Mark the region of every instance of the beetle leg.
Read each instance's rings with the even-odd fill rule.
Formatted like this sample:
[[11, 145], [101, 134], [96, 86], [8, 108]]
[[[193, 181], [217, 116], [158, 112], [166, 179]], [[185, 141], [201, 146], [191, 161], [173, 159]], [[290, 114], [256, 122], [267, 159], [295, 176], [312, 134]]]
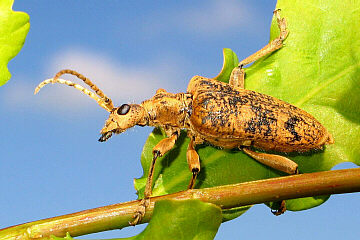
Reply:
[[[280, 171], [290, 174], [297, 174], [299, 173], [298, 168], [298, 164], [291, 160], [285, 157], [278, 155], [272, 154], [260, 153], [252, 151], [248, 148], [243, 148], [242, 150], [248, 155], [263, 164]], [[285, 200], [279, 201], [279, 205], [278, 209], [276, 209], [272, 210], [272, 213], [277, 216], [282, 214], [286, 211], [286, 207]]]
[[196, 145], [195, 141], [195, 137], [191, 137], [190, 143], [189, 143], [186, 156], [187, 156], [187, 160], [189, 167], [190, 171], [192, 172], [192, 176], [188, 186], [188, 189], [192, 189], [194, 188], [197, 176], [200, 171], [200, 165], [199, 156], [195, 149], [195, 145]]
[[279, 36], [275, 39], [273, 40], [261, 49], [256, 52], [248, 57], [242, 60], [237, 67], [234, 68], [231, 74], [229, 84], [234, 87], [244, 88], [244, 83], [245, 73], [242, 67], [253, 62], [279, 49], [283, 46], [283, 42], [286, 38], [288, 34], [288, 31], [286, 27], [286, 20], [280, 16], [280, 9], [275, 9], [274, 14], [277, 20], [278, 25], [280, 32]]
[[275, 9], [274, 14], [277, 20], [278, 25], [280, 32], [279, 36], [261, 49], [256, 52], [243, 60], [238, 64], [240, 68], [257, 60], [264, 56], [269, 54], [279, 49], [283, 46], [283, 42], [286, 38], [288, 34], [288, 31], [286, 27], [286, 20], [280, 16], [280, 9]]
[[244, 89], [244, 85], [245, 73], [244, 69], [241, 67], [235, 67], [232, 71], [229, 81], [229, 85], [235, 88], [239, 88]]
[[272, 206], [271, 212], [276, 216], [279, 216], [283, 214], [286, 210], [286, 201], [284, 200], [280, 200], [282, 201], [274, 202], [274, 203], [279, 206], [278, 207]]
[[162, 156], [173, 148], [177, 139], [178, 139], [179, 134], [179, 130], [175, 130], [170, 136], [170, 137], [163, 139], [153, 148], [153, 157], [152, 161], [150, 165], [149, 172], [146, 183], [144, 193], [144, 197], [141, 201], [138, 208], [133, 217], [135, 219], [131, 222], [128, 223], [131, 225], [135, 225], [139, 223], [145, 215], [146, 209], [150, 204], [150, 199], [149, 199], [152, 193], [152, 185], [155, 166], [155, 165], [157, 158]]
[[298, 172], [298, 164], [291, 160], [285, 157], [279, 155], [263, 153], [254, 152], [248, 148], [243, 148], [242, 150], [248, 155], [258, 161], [265, 165], [266, 165], [272, 168], [289, 174], [297, 174]]

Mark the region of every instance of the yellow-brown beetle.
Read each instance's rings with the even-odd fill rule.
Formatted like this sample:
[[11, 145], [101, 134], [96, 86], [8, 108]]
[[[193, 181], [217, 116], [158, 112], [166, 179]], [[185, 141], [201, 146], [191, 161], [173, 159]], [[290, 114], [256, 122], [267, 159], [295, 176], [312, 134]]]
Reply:
[[[135, 215], [134, 225], [140, 221], [145, 212], [145, 207], [149, 204], [148, 199], [151, 195], [154, 167], [157, 158], [165, 154], [173, 148], [182, 128], [186, 129], [190, 140], [187, 152], [187, 159], [192, 175], [188, 188], [193, 188], [200, 169], [199, 157], [195, 149], [196, 145], [206, 142], [219, 147], [231, 149], [237, 147], [256, 160], [273, 168], [291, 174], [298, 174], [298, 167], [296, 163], [285, 157], [279, 155], [255, 152], [252, 147], [266, 151], [286, 152], [304, 152], [315, 149], [320, 149], [326, 144], [335, 143], [332, 137], [321, 123], [308, 113], [290, 104], [276, 98], [243, 88], [245, 73], [242, 67], [282, 47], [282, 43], [288, 34], [285, 19], [281, 18], [277, 9], [275, 13], [280, 31], [279, 37], [257, 52], [240, 62], [239, 66], [232, 71], [229, 84], [220, 82], [216, 80], [198, 76], [193, 77], [190, 81], [186, 93], [169, 93], [160, 88], [151, 99], [144, 101], [140, 104], [125, 104], [115, 108], [112, 102], [100, 89], [84, 76], [72, 70], [61, 70], [53, 79], [45, 80], [35, 90], [36, 94], [45, 84], [57, 82], [68, 85], [82, 91], [97, 101], [99, 105], [108, 111], [110, 115], [102, 130], [99, 141], [103, 142], [107, 140], [114, 134], [118, 134], [136, 125], [160, 127], [164, 129], [168, 137], [160, 141], [153, 149], [153, 160], [151, 164], [145, 190], [145, 196], [140, 209]], [[76, 75], [92, 88], [96, 94], [77, 84], [58, 78], [65, 73]], [[281, 214], [285, 209], [284, 203], [281, 208], [274, 214]]]

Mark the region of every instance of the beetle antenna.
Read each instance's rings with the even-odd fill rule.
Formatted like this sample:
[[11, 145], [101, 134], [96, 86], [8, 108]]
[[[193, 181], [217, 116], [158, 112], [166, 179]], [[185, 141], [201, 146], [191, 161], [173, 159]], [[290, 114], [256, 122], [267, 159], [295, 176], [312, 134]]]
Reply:
[[[65, 69], [58, 72], [53, 79], [48, 79], [40, 83], [36, 88], [34, 94], [38, 94], [37, 93], [41, 88], [50, 83], [59, 83], [67, 85], [76, 88], [76, 89], [81, 91], [98, 102], [98, 104], [109, 112], [111, 112], [111, 111], [114, 107], [112, 100], [105, 95], [98, 87], [87, 78], [81, 74], [73, 70]], [[73, 82], [67, 80], [59, 79], [59, 77], [64, 74], [70, 74], [75, 76], [84, 81], [91, 89], [95, 91], [95, 93], [99, 96], [97, 96], [92, 92], [78, 84], [73, 83]]]
[[84, 81], [91, 89], [95, 91], [95, 92], [99, 97], [103, 98], [106, 103], [109, 103], [109, 105], [112, 105], [112, 103], [111, 99], [106, 96], [94, 83], [92, 83], [90, 79], [79, 73], [73, 70], [67, 69], [65, 69], [58, 72], [53, 79], [54, 79], [55, 82], [61, 75], [66, 74], [70, 74], [75, 76]]

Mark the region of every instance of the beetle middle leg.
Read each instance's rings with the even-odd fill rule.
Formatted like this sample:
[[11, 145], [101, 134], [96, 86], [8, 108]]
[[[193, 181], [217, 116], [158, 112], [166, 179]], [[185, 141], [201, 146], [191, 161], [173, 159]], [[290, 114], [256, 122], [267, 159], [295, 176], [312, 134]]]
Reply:
[[152, 187], [155, 165], [157, 158], [162, 156], [173, 148], [178, 137], [180, 133], [180, 130], [174, 130], [176, 131], [170, 129], [169, 131], [168, 131], [170, 136], [167, 138], [161, 140], [153, 149], [153, 158], [150, 165], [149, 172], [146, 183], [144, 193], [144, 197], [141, 201], [136, 212], [135, 213], [133, 217], [135, 219], [131, 222], [128, 223], [131, 225], [135, 225], [139, 223], [145, 215], [146, 209], [150, 204], [150, 199], [149, 199], [152, 193]]
[[195, 149], [195, 145], [200, 143], [196, 141], [196, 137], [194, 136], [189, 135], [190, 139], [190, 143], [189, 143], [186, 156], [187, 156], [187, 160], [189, 167], [190, 171], [192, 172], [192, 176], [188, 186], [188, 189], [192, 189], [194, 188], [197, 176], [200, 171], [200, 163], [199, 156]]
[[288, 34], [288, 31], [286, 25], [286, 20], [280, 16], [280, 9], [275, 9], [274, 14], [277, 20], [278, 25], [280, 32], [279, 36], [275, 39], [273, 40], [261, 49], [256, 52], [248, 57], [244, 59], [239, 63], [238, 67], [235, 67], [232, 72], [230, 77], [229, 84], [234, 87], [243, 88], [244, 88], [244, 84], [245, 74], [243, 67], [244, 66], [253, 62], [279, 49], [283, 46], [283, 42], [286, 38]]
[[[270, 167], [277, 170], [290, 174], [297, 174], [299, 173], [298, 168], [298, 164], [291, 160], [285, 157], [279, 155], [255, 152], [245, 147], [241, 149], [248, 155], [261, 163]], [[272, 213], [277, 216], [280, 215], [286, 211], [286, 207], [285, 200], [283, 200], [279, 202], [279, 208], [275, 210], [272, 210]]]

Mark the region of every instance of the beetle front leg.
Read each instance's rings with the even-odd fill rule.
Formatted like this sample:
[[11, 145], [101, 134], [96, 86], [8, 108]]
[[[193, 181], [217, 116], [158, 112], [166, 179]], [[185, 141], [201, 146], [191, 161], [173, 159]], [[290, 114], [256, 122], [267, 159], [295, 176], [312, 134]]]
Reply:
[[[263, 153], [260, 153], [252, 151], [248, 148], [243, 148], [242, 150], [248, 155], [258, 161], [265, 165], [266, 165], [272, 168], [289, 174], [297, 174], [299, 173], [298, 168], [298, 164], [291, 160], [285, 157], [279, 155]], [[277, 216], [282, 214], [286, 211], [286, 207], [285, 200], [283, 200], [279, 202], [279, 206], [277, 210], [272, 210], [272, 213]]]
[[153, 149], [153, 159], [150, 166], [149, 170], [149, 174], [147, 180], [145, 189], [144, 194], [144, 198], [148, 198], [151, 196], [152, 192], [152, 184], [154, 171], [155, 167], [155, 163], [157, 158], [162, 156], [172, 149], [174, 146], [177, 139], [178, 139], [179, 134], [178, 130], [170, 135], [170, 137], [161, 140]]
[[232, 72], [230, 77], [229, 84], [234, 87], [244, 88], [244, 83], [245, 73], [242, 67], [253, 62], [279, 49], [283, 46], [283, 42], [286, 38], [289, 32], [288, 31], [286, 25], [286, 20], [280, 16], [280, 9], [275, 9], [274, 14], [277, 20], [278, 25], [280, 32], [279, 36], [261, 49], [256, 52], [243, 60], [239, 63], [238, 67], [235, 67]]
[[128, 223], [133, 226], [139, 223], [144, 216], [146, 211], [146, 209], [150, 204], [150, 199], [149, 199], [152, 193], [152, 188], [153, 178], [156, 160], [160, 157], [162, 156], [173, 148], [178, 137], [180, 133], [181, 132], [177, 130], [170, 135], [170, 137], [161, 140], [153, 149], [152, 154], [153, 152], [153, 157], [152, 161], [150, 165], [149, 171], [145, 187], [144, 193], [144, 197], [141, 201], [138, 208], [133, 217], [135, 219], [131, 222]]

